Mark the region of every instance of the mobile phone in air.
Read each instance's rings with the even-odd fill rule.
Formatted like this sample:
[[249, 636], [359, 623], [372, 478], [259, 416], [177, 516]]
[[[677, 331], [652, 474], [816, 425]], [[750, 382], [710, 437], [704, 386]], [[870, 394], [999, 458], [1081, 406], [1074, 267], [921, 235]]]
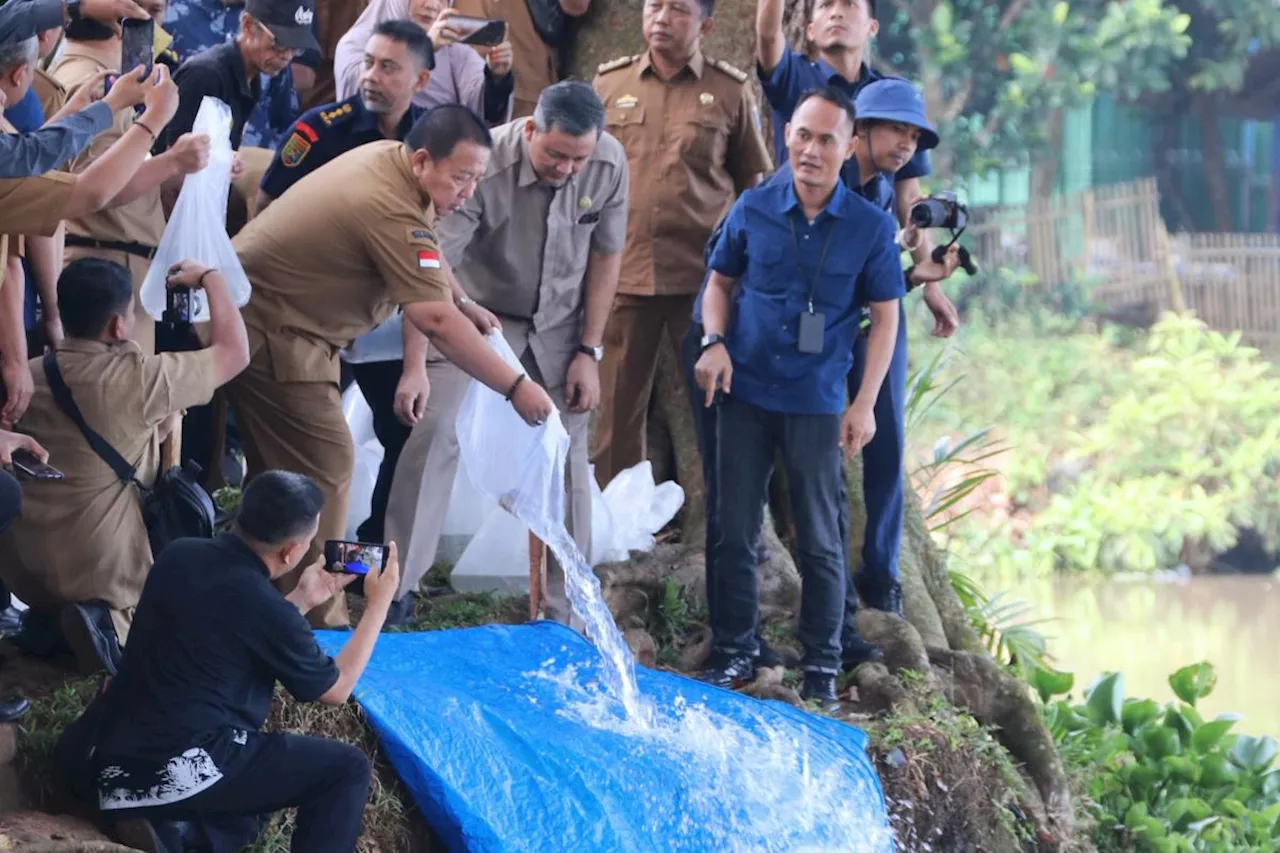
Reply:
[[47, 463], [40, 461], [36, 455], [24, 449], [18, 449], [13, 452], [11, 456], [14, 470], [25, 478], [37, 480], [64, 480], [64, 474]]
[[363, 576], [368, 574], [371, 569], [385, 570], [387, 555], [387, 546], [380, 544], [341, 540], [326, 540], [324, 547], [324, 563], [326, 570], [331, 572]]
[[503, 19], [487, 19], [461, 15], [456, 15], [448, 19], [450, 25], [464, 34], [460, 43], [479, 46], [496, 46], [504, 41], [506, 25]]
[[140, 20], [126, 19], [122, 23], [121, 46], [121, 71], [126, 74], [142, 65], [146, 74], [151, 74], [155, 53], [155, 22], [150, 18]]

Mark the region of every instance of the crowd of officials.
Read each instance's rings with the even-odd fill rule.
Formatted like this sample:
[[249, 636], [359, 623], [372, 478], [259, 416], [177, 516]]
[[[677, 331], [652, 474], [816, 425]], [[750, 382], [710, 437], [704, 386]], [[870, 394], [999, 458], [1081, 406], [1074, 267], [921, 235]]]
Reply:
[[[500, 393], [530, 426], [558, 413], [568, 432], [567, 527], [585, 553], [591, 541], [591, 470], [601, 485], [646, 458], [646, 421], [660, 348], [672, 346], [685, 370], [707, 487], [707, 589], [713, 644], [702, 678], [732, 688], [780, 660], [759, 634], [758, 543], [774, 464], [786, 467], [803, 589], [798, 628], [806, 699], [834, 706], [836, 674], [883, 654], [857, 634], [857, 607], [903, 612], [897, 565], [902, 522], [907, 292], [919, 286], [940, 337], [955, 331], [958, 315], [940, 286], [959, 261], [909, 222], [938, 137], [912, 84], [880, 75], [865, 61], [877, 28], [875, 0], [815, 0], [802, 53], [783, 36], [784, 0], [758, 0], [754, 75], [701, 52], [715, 0], [644, 0], [644, 52], [601, 64], [593, 83], [562, 79], [576, 23], [591, 0], [6, 0], [0, 13], [0, 380], [0, 459], [25, 479], [0, 474], [0, 627], [26, 655], [71, 653], [83, 670], [109, 673], [91, 707], [59, 740], [65, 781], [123, 840], [144, 851], [239, 850], [277, 809], [297, 807], [294, 851], [353, 851], [360, 828], [370, 769], [357, 749], [321, 739], [261, 731], [277, 680], [299, 701], [346, 702], [383, 628], [411, 621], [420, 584], [434, 560], [459, 460], [454, 420], [472, 379]], [[192, 325], [153, 322], [138, 296], [184, 179], [207, 165], [211, 140], [192, 129], [204, 97], [229, 105], [234, 159], [227, 228], [253, 293], [237, 308], [221, 271], [189, 258], [167, 269], [167, 286], [203, 289], [210, 321]], [[344, 532], [355, 454], [340, 395], [352, 381], [368, 401], [385, 455], [360, 540], [389, 543], [387, 565], [360, 578], [365, 609], [336, 658], [321, 653], [311, 626], [348, 629], [347, 574], [326, 571], [321, 547]], [[246, 483], [228, 531], [210, 539], [179, 539], [154, 555], [138, 497], [157, 478], [164, 441], [201, 466], [205, 486]], [[858, 572], [850, 577], [848, 493], [842, 457], [862, 453], [867, 520]], [[122, 21], [155, 20], [154, 68], [121, 68]], [[573, 624], [561, 567], [550, 561], [543, 604], [548, 617]], [[503, 21], [502, 38], [469, 45], [476, 18]], [[521, 361], [515, 370], [484, 342], [501, 332]], [[97, 446], [104, 441], [133, 469], [123, 478]], [[22, 715], [25, 700], [0, 703], [0, 722]], [[771, 109], [767, 141], [753, 78]]]

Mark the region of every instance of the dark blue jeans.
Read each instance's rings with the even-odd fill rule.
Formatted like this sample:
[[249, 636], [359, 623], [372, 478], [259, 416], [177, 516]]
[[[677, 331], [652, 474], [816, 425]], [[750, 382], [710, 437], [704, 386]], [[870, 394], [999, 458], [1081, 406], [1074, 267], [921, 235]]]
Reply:
[[848, 511], [842, 501], [842, 463], [839, 445], [840, 414], [804, 415], [777, 413], [727, 396], [716, 406], [716, 536], [711, 549], [716, 585], [715, 604], [711, 617], [713, 650], [726, 655], [755, 655], [758, 651], [758, 545], [764, 507], [776, 457], [779, 453], [787, 472], [790, 499], [796, 527], [797, 562], [802, 581], [802, 600], [797, 635], [803, 648], [802, 669], [836, 674], [841, 667], [841, 628], [847, 577], [840, 516]]
[[[907, 334], [904, 309], [900, 307], [898, 335], [890, 367], [874, 406], [876, 433], [862, 451], [864, 472], [863, 491], [867, 519], [860, 572], [864, 584], [884, 588], [897, 579], [903, 520], [904, 480], [905, 413], [907, 366]], [[855, 345], [853, 367], [848, 377], [849, 400], [854, 399], [860, 386], [866, 361], [867, 336], [859, 336]], [[857, 607], [857, 595], [851, 583], [847, 591], [846, 617], [850, 624]], [[847, 548], [847, 528], [843, 533]]]

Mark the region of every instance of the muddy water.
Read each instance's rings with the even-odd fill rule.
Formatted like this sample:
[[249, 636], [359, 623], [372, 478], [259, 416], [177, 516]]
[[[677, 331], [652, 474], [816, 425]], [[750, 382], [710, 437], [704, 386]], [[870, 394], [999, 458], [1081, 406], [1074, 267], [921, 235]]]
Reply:
[[1179, 582], [1117, 581], [1023, 583], [1009, 592], [1034, 604], [1038, 614], [1055, 620], [1042, 626], [1061, 668], [1074, 672], [1078, 691], [1104, 670], [1119, 670], [1125, 673], [1125, 694], [1164, 701], [1173, 697], [1166, 678], [1178, 667], [1204, 659], [1214, 664], [1218, 675], [1217, 688], [1201, 705], [1206, 715], [1233, 711], [1245, 715], [1236, 731], [1280, 737], [1280, 582], [1268, 575], [1202, 576]]

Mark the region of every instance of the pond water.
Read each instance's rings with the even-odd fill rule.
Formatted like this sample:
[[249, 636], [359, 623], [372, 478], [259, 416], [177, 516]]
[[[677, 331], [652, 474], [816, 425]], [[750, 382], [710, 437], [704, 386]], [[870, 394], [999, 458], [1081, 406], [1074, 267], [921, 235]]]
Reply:
[[1202, 660], [1212, 662], [1218, 675], [1214, 693], [1197, 705], [1206, 718], [1221, 712], [1235, 712], [1245, 716], [1235, 730], [1246, 734], [1280, 736], [1280, 582], [1269, 575], [1200, 576], [1178, 581], [1059, 580], [1015, 585], [1008, 592], [1033, 604], [1038, 616], [1054, 620], [1041, 626], [1060, 668], [1076, 674], [1075, 698], [1080, 699], [1083, 688], [1104, 671], [1117, 670], [1124, 672], [1126, 696], [1150, 698], [1162, 703], [1174, 697], [1166, 678], [1179, 667]]

